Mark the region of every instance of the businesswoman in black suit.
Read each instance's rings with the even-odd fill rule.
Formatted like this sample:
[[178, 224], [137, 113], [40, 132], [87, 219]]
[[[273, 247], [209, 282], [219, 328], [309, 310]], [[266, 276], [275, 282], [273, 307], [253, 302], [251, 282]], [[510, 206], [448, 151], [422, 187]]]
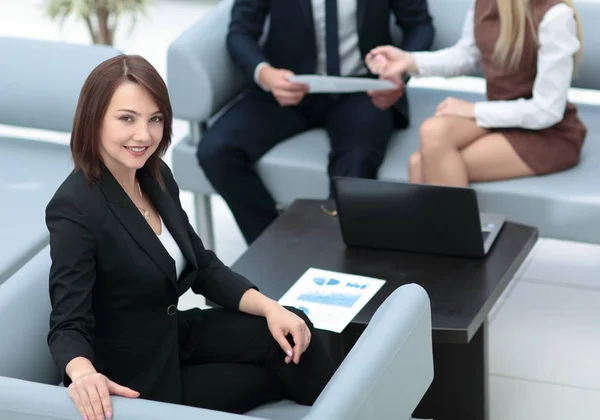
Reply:
[[[302, 404], [312, 404], [333, 374], [334, 367], [322, 344], [311, 333], [312, 325], [300, 311], [288, 310], [261, 294], [247, 279], [225, 267], [212, 251], [206, 250], [191, 226], [179, 200], [179, 191], [171, 172], [160, 158], [171, 142], [172, 112], [165, 84], [154, 68], [142, 57], [122, 55], [105, 61], [93, 70], [83, 86], [76, 112], [71, 140], [71, 147], [75, 168], [56, 192], [46, 209], [46, 220], [50, 235], [51, 265], [49, 286], [52, 308], [48, 341], [52, 355], [64, 377], [64, 383], [85, 420], [112, 418], [110, 395], [148, 399], [241, 413], [270, 400], [291, 398]], [[178, 298], [190, 288], [223, 306], [219, 309], [178, 311]]]

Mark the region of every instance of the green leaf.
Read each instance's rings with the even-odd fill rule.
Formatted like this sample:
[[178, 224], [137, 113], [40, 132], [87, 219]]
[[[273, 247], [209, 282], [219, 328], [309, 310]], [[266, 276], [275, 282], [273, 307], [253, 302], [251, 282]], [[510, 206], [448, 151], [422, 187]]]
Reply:
[[[139, 16], [145, 16], [147, 7], [153, 0], [45, 0], [44, 6], [46, 15], [53, 20], [58, 20], [61, 26], [68, 17], [74, 17], [88, 22], [95, 19], [98, 9], [103, 8], [107, 9], [109, 13], [109, 23], [112, 29], [116, 28], [119, 17], [123, 15], [129, 15], [131, 18], [131, 25], [129, 33], [133, 30]], [[90, 31], [95, 30], [90, 27]]]

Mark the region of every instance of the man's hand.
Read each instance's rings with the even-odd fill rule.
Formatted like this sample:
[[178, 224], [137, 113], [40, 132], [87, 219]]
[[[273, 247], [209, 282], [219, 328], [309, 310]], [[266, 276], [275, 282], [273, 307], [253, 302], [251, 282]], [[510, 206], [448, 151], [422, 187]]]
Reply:
[[394, 89], [379, 91], [369, 91], [368, 94], [371, 98], [373, 103], [376, 107], [382, 110], [387, 110], [397, 102], [402, 96], [404, 92], [404, 86], [403, 84]]
[[258, 79], [263, 86], [270, 91], [281, 106], [294, 106], [301, 102], [308, 91], [308, 86], [300, 83], [293, 83], [288, 80], [288, 77], [294, 75], [294, 73], [288, 70], [282, 69], [276, 69], [269, 65], [265, 65], [259, 72]]

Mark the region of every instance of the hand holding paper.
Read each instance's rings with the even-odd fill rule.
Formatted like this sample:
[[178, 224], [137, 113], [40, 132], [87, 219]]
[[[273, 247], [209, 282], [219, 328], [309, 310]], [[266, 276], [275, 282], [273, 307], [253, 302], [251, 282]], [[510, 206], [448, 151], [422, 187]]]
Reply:
[[291, 71], [283, 69], [276, 69], [268, 65], [264, 65], [259, 72], [259, 80], [262, 85], [273, 94], [274, 97], [281, 106], [293, 106], [298, 104], [304, 97], [308, 91], [308, 87], [301, 83], [295, 83], [289, 80], [290, 77], [294, 75]]
[[401, 98], [404, 93], [404, 86], [403, 84], [400, 86], [396, 86], [394, 90], [372, 91], [367, 92], [371, 98], [374, 105], [381, 110], [387, 110], [392, 106]]

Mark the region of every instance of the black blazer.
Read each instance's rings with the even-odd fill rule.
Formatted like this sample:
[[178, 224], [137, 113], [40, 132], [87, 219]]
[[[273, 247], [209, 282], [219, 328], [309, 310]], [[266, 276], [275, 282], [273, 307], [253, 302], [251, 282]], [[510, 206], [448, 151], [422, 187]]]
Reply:
[[237, 310], [242, 295], [253, 286], [248, 280], [232, 271], [221, 263], [212, 251], [207, 251], [191, 226], [179, 201], [179, 190], [169, 168], [163, 162], [161, 170], [166, 189], [162, 188], [144, 167], [137, 172], [141, 186], [155, 206], [186, 259], [187, 265], [180, 277], [176, 278], [175, 263], [131, 200], [108, 170], [104, 169], [101, 179], [89, 186], [82, 171], [73, 172], [58, 189], [46, 209], [46, 221], [50, 234], [51, 265], [49, 286], [52, 309], [48, 342], [53, 357], [64, 377], [65, 387], [71, 383], [64, 369], [68, 362], [79, 355], [90, 359], [97, 370], [116, 382], [140, 392], [142, 398], [175, 403], [181, 403], [180, 361], [196, 343], [190, 333], [190, 316], [199, 310], [180, 312], [176, 310], [178, 298], [191, 287], [193, 291], [227, 308]]
[[[235, 0], [232, 10], [227, 42], [229, 52], [250, 83], [254, 83], [254, 72], [257, 65], [262, 62], [267, 62], [277, 68], [285, 68], [297, 74], [315, 73], [316, 69], [317, 52], [311, 0]], [[376, 46], [393, 44], [390, 32], [390, 14], [393, 14], [403, 34], [400, 48], [409, 51], [420, 51], [430, 49], [434, 36], [434, 29], [426, 0], [357, 0], [357, 25], [360, 52], [363, 57]], [[405, 94], [396, 105], [396, 109], [408, 120], [408, 108]], [[262, 48], [258, 45], [268, 15], [270, 16], [268, 33]], [[376, 77], [370, 73], [369, 77]]]

